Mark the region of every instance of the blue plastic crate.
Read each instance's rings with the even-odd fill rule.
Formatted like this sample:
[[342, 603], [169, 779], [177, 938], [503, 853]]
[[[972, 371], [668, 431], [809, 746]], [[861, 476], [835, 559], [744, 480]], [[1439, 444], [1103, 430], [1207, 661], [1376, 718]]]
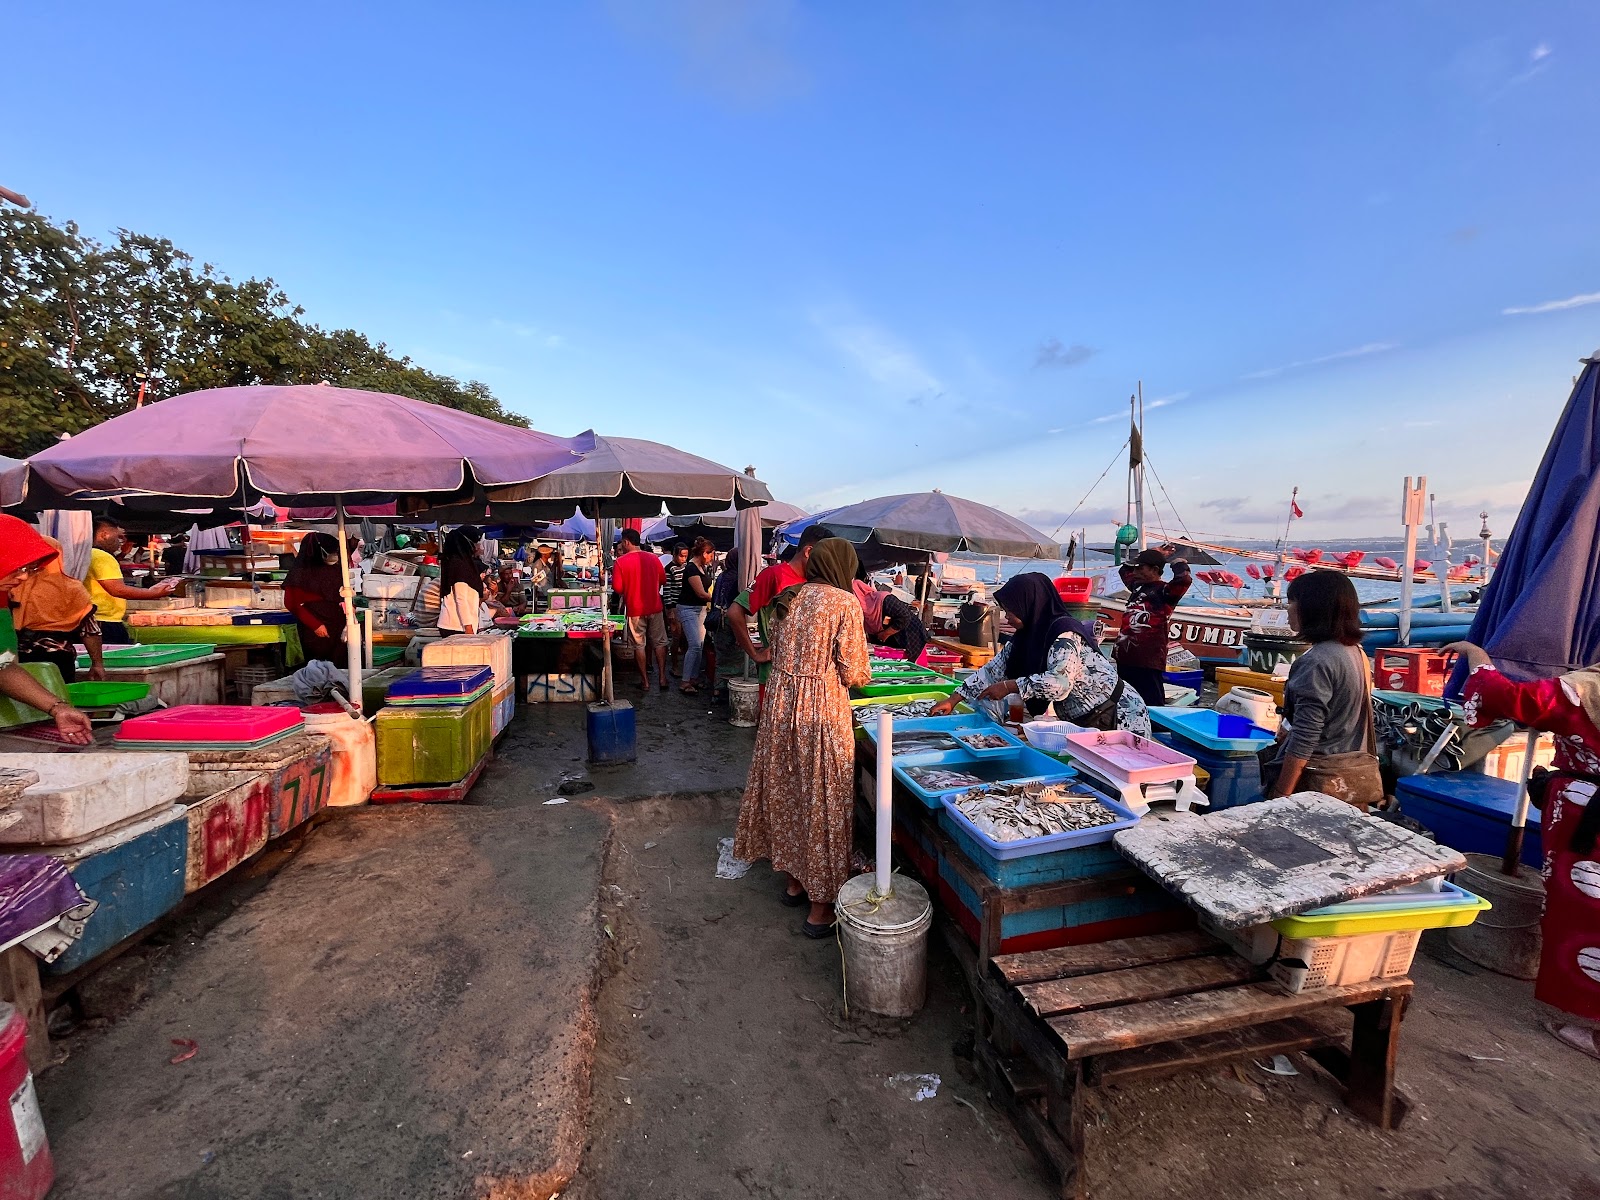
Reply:
[[1116, 816], [1116, 821], [1093, 828], [1008, 842], [996, 842], [976, 827], [956, 805], [960, 793], [943, 798], [940, 824], [951, 832], [960, 831], [977, 852], [973, 857], [996, 882], [1007, 882], [994, 872], [1002, 864], [1048, 855], [1052, 852], [1110, 842], [1116, 832], [1133, 826], [1140, 819], [1127, 807], [1096, 789], [1081, 784], [1083, 791]]
[[1219, 732], [1219, 724], [1228, 714], [1219, 714], [1215, 710], [1186, 707], [1157, 706], [1150, 709], [1149, 714], [1153, 725], [1174, 735], [1180, 740], [1174, 747], [1185, 753], [1191, 753], [1190, 747], [1197, 746], [1214, 754], [1253, 754], [1275, 740], [1272, 732], [1244, 721], [1249, 733], [1243, 737], [1222, 737]]
[[468, 697], [493, 683], [492, 667], [471, 665], [422, 667], [394, 681], [387, 690], [387, 696], [393, 698], [418, 697]]
[[[1511, 816], [1519, 790], [1519, 783], [1473, 772], [1448, 772], [1399, 778], [1395, 789], [1401, 813], [1426, 827], [1442, 844], [1465, 853], [1479, 853], [1499, 857], [1504, 854]], [[1543, 864], [1540, 809], [1529, 807], [1521, 859], [1526, 864], [1537, 867]]]
[[941, 827], [984, 874], [1004, 887], [1101, 876], [1126, 867], [1127, 863], [1109, 840], [1034, 852], [1005, 859], [997, 858], [988, 851], [985, 838], [963, 816], [947, 805], [938, 815]]
[[[1182, 909], [1182, 904], [1158, 887], [1141, 887], [1127, 894], [1003, 915], [1001, 919], [1002, 950], [1007, 939], [1049, 934], [1054, 932]], [[981, 909], [980, 897], [960, 877], [948, 860], [940, 859], [939, 868], [941, 881], [975, 920]], [[1120, 868], [1126, 864], [1111, 847], [1093, 846], [1079, 849], [1088, 856], [1109, 850]], [[1052, 944], [1067, 944], [1076, 939], [1064, 935]], [[1132, 933], [1114, 932], [1104, 936], [1124, 936]], [[1095, 874], [1110, 873], [1105, 869], [1098, 869]]]
[[892, 769], [897, 779], [929, 809], [941, 809], [943, 797], [966, 791], [970, 785], [933, 792], [926, 790], [906, 773], [908, 767], [946, 766], [956, 769], [968, 769], [982, 776], [985, 783], [1042, 780], [1059, 781], [1074, 778], [1077, 773], [1074, 768], [1030, 747], [1020, 745], [1011, 756], [976, 756], [965, 750], [895, 758]]

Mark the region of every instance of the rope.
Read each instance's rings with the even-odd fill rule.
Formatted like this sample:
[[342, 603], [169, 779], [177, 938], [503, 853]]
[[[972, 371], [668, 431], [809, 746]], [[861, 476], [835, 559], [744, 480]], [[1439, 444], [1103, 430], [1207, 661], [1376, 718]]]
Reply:
[[1165, 487], [1147, 454], [1144, 461], [1166, 500], [1176, 523], [1183, 532], [1186, 538], [1193, 538]]
[[1054, 539], [1083, 506], [1120, 459], [1123, 451], [1127, 449], [1129, 441], [1125, 440], [1101, 475], [1075, 506], [1060, 523], [1052, 533], [1050, 538]]

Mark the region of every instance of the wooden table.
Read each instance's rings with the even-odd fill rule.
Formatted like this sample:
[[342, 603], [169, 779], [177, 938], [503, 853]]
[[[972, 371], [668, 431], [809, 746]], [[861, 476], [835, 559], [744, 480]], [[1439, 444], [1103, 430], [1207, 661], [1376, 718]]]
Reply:
[[1086, 1087], [1108, 1082], [1150, 1078], [1189, 1068], [1304, 1049], [1344, 1085], [1349, 1108], [1386, 1130], [1396, 1127], [1409, 1106], [1393, 1085], [1402, 1014], [1413, 985], [1409, 979], [1385, 979], [1290, 994], [1206, 933], [1189, 931], [997, 957], [983, 970], [960, 935], [947, 939], [971, 972], [982, 999], [975, 1048], [978, 1064], [996, 1097], [1009, 1108], [1023, 1136], [1059, 1172], [1063, 1197], [1085, 1197], [1083, 1092]]

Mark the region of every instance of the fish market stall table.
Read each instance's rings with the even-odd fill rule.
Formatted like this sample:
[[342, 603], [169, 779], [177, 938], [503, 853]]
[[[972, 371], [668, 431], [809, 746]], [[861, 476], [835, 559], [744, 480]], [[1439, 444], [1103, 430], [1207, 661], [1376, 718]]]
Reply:
[[283, 668], [291, 670], [304, 664], [305, 658], [296, 624], [206, 626], [130, 626], [129, 632], [140, 645], [161, 645], [208, 643], [218, 646], [248, 646], [272, 648], [281, 656]]
[[[222, 704], [225, 692], [225, 655], [211, 652], [212, 645], [190, 646], [177, 645], [146, 648], [138, 646], [122, 650], [107, 648], [104, 653], [108, 681], [149, 685], [151, 697], [167, 706], [206, 704]], [[89, 665], [88, 656], [79, 655], [79, 670], [86, 670]], [[192, 649], [202, 651], [197, 654], [184, 652]]]

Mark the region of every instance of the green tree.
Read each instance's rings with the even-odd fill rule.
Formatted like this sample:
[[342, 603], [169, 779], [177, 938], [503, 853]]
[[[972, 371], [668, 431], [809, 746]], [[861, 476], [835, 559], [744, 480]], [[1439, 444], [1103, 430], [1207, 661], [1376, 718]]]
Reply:
[[303, 320], [304, 313], [270, 279], [235, 282], [209, 264], [199, 264], [169, 241], [122, 230], [109, 246], [84, 236], [74, 223], [56, 225], [38, 213], [0, 208], [0, 453], [23, 456], [133, 407], [143, 384], [146, 403], [184, 392], [218, 387], [321, 382], [398, 394], [526, 427], [526, 419], [506, 411], [485, 385], [433, 373], [353, 330], [325, 331]]

